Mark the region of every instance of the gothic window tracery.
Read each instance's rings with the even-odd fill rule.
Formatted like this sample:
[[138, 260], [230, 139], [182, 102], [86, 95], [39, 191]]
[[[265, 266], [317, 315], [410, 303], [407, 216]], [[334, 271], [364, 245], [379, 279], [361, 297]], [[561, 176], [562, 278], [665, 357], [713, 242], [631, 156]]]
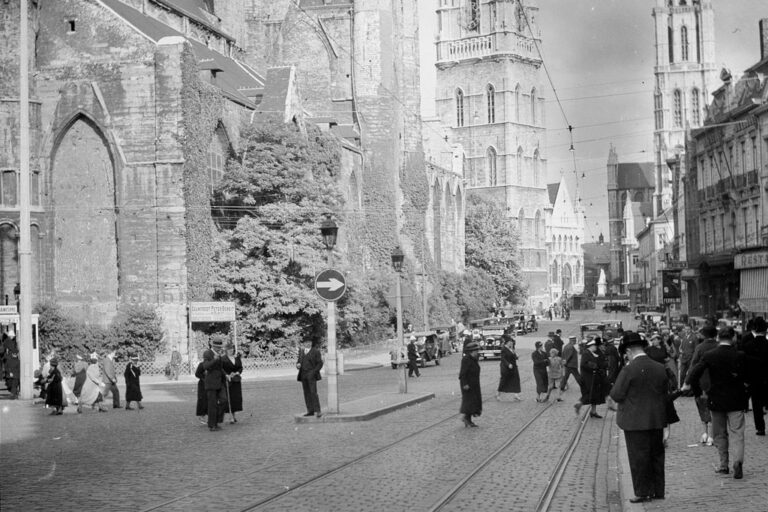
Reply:
[[461, 89], [457, 89], [455, 94], [456, 108], [456, 125], [463, 128], [465, 119], [464, 102], [464, 94]]
[[692, 121], [694, 126], [700, 125], [701, 121], [700, 113], [699, 92], [698, 88], [694, 88], [691, 92], [692, 99], [691, 97]]
[[682, 104], [682, 94], [680, 90], [676, 89], [673, 95], [673, 100], [674, 112], [673, 119], [675, 127], [682, 127], [683, 123]]
[[689, 57], [689, 47], [688, 34], [688, 30], [686, 26], [681, 26], [681, 58], [683, 61], [687, 61]]
[[498, 186], [497, 163], [497, 155], [495, 150], [493, 147], [489, 147], [486, 152], [486, 157], [487, 175], [490, 186]]
[[488, 84], [486, 88], [487, 115], [488, 123], [495, 123], [495, 89], [492, 84]]

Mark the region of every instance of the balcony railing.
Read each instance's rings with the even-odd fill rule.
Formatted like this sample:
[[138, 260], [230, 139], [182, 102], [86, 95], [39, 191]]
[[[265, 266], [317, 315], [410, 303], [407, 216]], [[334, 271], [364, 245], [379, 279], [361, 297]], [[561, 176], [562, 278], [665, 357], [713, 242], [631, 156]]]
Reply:
[[465, 59], [479, 58], [501, 53], [510, 53], [523, 57], [539, 59], [533, 39], [510, 32], [495, 32], [490, 34], [464, 38], [457, 40], [437, 42], [437, 61], [455, 61]]

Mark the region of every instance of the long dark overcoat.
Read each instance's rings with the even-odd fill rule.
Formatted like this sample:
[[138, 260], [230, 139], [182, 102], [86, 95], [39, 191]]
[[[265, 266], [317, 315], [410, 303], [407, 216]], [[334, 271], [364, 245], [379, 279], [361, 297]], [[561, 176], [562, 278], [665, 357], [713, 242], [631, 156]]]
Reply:
[[536, 349], [531, 355], [533, 362], [533, 371], [536, 384], [536, 393], [547, 393], [548, 389], [548, 384], [547, 367], [549, 364], [549, 359], [546, 353], [544, 353]]
[[[232, 412], [243, 411], [242, 387], [240, 377], [238, 377], [234, 380], [230, 380], [228, 383], [229, 403]], [[227, 356], [222, 358], [222, 367], [226, 375], [229, 375], [233, 373], [241, 374], [243, 370], [242, 360], [239, 354], [234, 357], [234, 361]]]
[[517, 365], [518, 357], [514, 352], [505, 346], [501, 351], [500, 374], [500, 379], [497, 391], [508, 393], [520, 393], [521, 389], [519, 371]]
[[[462, 397], [460, 413], [473, 416], [480, 416], [482, 412], [482, 400], [480, 384], [480, 366], [477, 359], [466, 354], [462, 357], [459, 376], [461, 388]], [[463, 389], [466, 385], [470, 388], [467, 390]]]
[[53, 407], [64, 407], [66, 404], [63, 394], [62, 385], [62, 376], [57, 367], [52, 367], [47, 377], [46, 396], [46, 405]]
[[595, 405], [604, 404], [606, 395], [608, 391], [608, 386], [606, 377], [607, 363], [605, 357], [600, 351], [593, 353], [589, 350], [585, 350], [581, 356], [580, 370], [582, 379], [582, 403], [585, 404]]
[[196, 416], [203, 416], [207, 415], [207, 398], [205, 388], [205, 370], [201, 361], [197, 367], [195, 373], [196, 378], [198, 378], [196, 409]]
[[126, 389], [125, 398], [126, 402], [136, 401], [140, 403], [143, 399], [140, 386], [140, 379], [141, 371], [139, 367], [129, 362], [126, 367], [124, 374], [126, 385]]

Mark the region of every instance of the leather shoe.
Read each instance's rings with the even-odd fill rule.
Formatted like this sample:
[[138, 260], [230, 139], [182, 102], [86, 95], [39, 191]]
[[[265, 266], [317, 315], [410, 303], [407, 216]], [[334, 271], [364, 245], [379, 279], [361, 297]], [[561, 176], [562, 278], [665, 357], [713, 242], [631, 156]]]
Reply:
[[761, 430], [756, 432], [756, 435], [761, 436], [765, 436], [765, 431], [763, 430]]
[[590, 417], [595, 418], [603, 418], [603, 416], [602, 416], [597, 413], [590, 413]]
[[320, 418], [322, 417], [322, 413], [318, 412], [317, 414], [316, 412], [316, 417], [319, 418]]
[[643, 496], [639, 497], [629, 498], [630, 503], [641, 503], [651, 501], [652, 498], [647, 496]]
[[719, 474], [729, 474], [730, 470], [726, 467], [721, 467], [717, 469], [716, 468], [716, 473]]
[[222, 430], [220, 426], [219, 428], [218, 424], [217, 426], [211, 427], [209, 427], [209, 430], [212, 431], [218, 431]]
[[314, 413], [313, 412], [309, 412], [303, 415], [305, 417], [309, 417], [314, 416]]
[[738, 463], [734, 463], [733, 469], [734, 471], [734, 476], [733, 474], [734, 479], [741, 479], [743, 478], [743, 474], [742, 463], [740, 462], [736, 462]]

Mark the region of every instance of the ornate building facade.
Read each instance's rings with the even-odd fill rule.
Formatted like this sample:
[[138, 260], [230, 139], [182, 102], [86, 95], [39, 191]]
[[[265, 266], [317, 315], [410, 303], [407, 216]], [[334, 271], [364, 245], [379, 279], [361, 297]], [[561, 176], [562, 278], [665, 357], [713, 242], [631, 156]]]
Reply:
[[436, 0], [436, 115], [446, 132], [447, 140], [459, 148], [458, 156], [464, 161], [463, 172], [468, 194], [480, 194], [505, 206], [509, 216], [517, 219], [521, 239], [520, 265], [529, 290], [529, 307], [545, 306], [551, 301], [548, 275], [547, 220], [552, 211], [547, 192], [546, 139], [544, 112], [542, 62], [537, 49], [541, 36], [536, 20], [538, 8], [534, 2], [459, 0]]
[[552, 211], [548, 224], [547, 231], [548, 244], [549, 248], [550, 294], [552, 302], [567, 301], [568, 297], [583, 293], [585, 288], [584, 273], [584, 251], [582, 245], [584, 241], [584, 212], [573, 200], [567, 188], [565, 179], [561, 178], [560, 183], [548, 184], [548, 190]]

